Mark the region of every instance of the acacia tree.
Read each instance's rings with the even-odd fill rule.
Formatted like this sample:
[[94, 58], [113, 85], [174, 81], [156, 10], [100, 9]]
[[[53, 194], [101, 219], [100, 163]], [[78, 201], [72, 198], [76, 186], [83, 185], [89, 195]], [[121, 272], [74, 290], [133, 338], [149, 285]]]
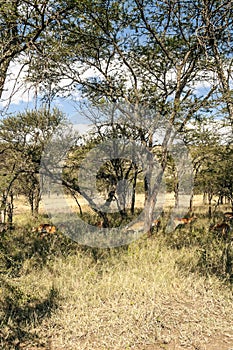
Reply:
[[233, 177], [232, 173], [233, 159], [233, 152], [232, 147], [228, 147], [224, 146], [221, 153], [220, 154], [220, 159], [218, 165], [219, 165], [217, 175], [217, 194], [220, 198], [220, 199], [224, 197], [228, 199], [228, 200], [231, 204], [231, 210], [233, 210]]
[[222, 203], [224, 197], [228, 199], [232, 204], [232, 178], [231, 174], [232, 162], [231, 129], [229, 125], [226, 127], [224, 120], [215, 120], [209, 117], [202, 120], [197, 120], [189, 125], [189, 129], [184, 136], [185, 142], [189, 144], [193, 162], [194, 174], [194, 190], [197, 193], [203, 193], [204, 204], [207, 198], [208, 206], [208, 212], [210, 219], [212, 216], [212, 207], [214, 197], [219, 199], [215, 203], [215, 207]]
[[[85, 191], [83, 185], [81, 191], [79, 184], [79, 171], [85, 168], [85, 176], [87, 180], [91, 177], [93, 172], [91, 168], [86, 167], [86, 163], [90, 161], [85, 159], [86, 157], [93, 148], [100, 145], [104, 142], [107, 146], [108, 141], [112, 140], [118, 136], [121, 137], [126, 134], [126, 126], [120, 125], [118, 131], [116, 125], [112, 126], [106, 122], [96, 126], [83, 142], [72, 149], [67, 160], [64, 173], [63, 183], [66, 188], [70, 191], [72, 195], [81, 194], [103, 221], [104, 227], [108, 227], [110, 216], [105, 213], [110, 212], [118, 207], [121, 219], [125, 219], [128, 215], [128, 208], [133, 215], [135, 207], [135, 197], [137, 177], [140, 172], [139, 167], [129, 159], [124, 159], [124, 150], [118, 150], [116, 157], [102, 162], [96, 174], [96, 190], [99, 194], [99, 198], [94, 198], [93, 187], [92, 189], [88, 183]], [[100, 154], [92, 159], [92, 166], [99, 165]], [[97, 209], [94, 204], [95, 200], [100, 201], [101, 198], [101, 204]], [[115, 144], [116, 148], [119, 146]]]
[[[213, 197], [216, 193], [216, 188], [215, 184], [216, 180], [214, 177], [215, 170], [219, 165], [218, 161], [219, 155], [222, 151], [221, 140], [223, 136], [223, 131], [224, 125], [223, 121], [216, 121], [213, 116], [204, 116], [197, 115], [196, 120], [189, 124], [189, 128], [186, 128], [183, 138], [189, 147], [192, 157], [194, 181], [194, 187], [190, 203], [190, 211], [192, 211], [193, 203], [193, 196], [195, 191], [199, 193], [204, 193], [204, 198], [208, 196], [209, 214], [211, 218], [212, 208], [212, 201]], [[211, 180], [211, 172], [213, 177]]]
[[46, 144], [49, 140], [55, 129], [60, 125], [65, 122], [65, 116], [59, 111], [55, 109], [50, 112], [44, 108], [40, 110], [28, 111], [24, 113], [19, 113], [14, 116], [8, 116], [0, 121], [0, 140], [3, 153], [1, 172], [1, 193], [2, 199], [1, 208], [3, 211], [4, 220], [6, 220], [8, 203], [12, 205], [9, 201], [10, 195], [14, 195], [16, 191], [25, 195], [29, 202], [33, 214], [37, 214], [41, 197], [39, 177], [39, 171], [42, 152]]
[[[18, 60], [22, 65], [27, 65], [30, 61], [32, 55], [43, 55], [47, 43], [51, 43], [50, 38], [61, 29], [63, 21], [66, 21], [72, 10], [75, 6], [75, 1], [60, 1], [46, 0], [40, 3], [36, 0], [29, 1], [23, 0], [16, 0], [12, 1], [8, 0], [0, 0], [0, 98], [1, 98], [3, 91], [10, 64]], [[56, 37], [56, 50], [61, 43], [61, 38]]]
[[12, 217], [13, 207], [13, 184], [17, 177], [14, 171], [16, 163], [11, 150], [11, 149], [5, 145], [7, 144], [1, 143], [0, 171], [1, 199], [0, 209], [1, 213], [1, 217], [0, 222], [5, 223], [10, 221], [7, 217], [9, 212], [9, 219], [13, 218]]
[[[210, 110], [216, 107], [216, 100], [219, 96], [213, 94], [220, 91], [222, 100], [226, 101], [226, 88], [219, 90], [219, 81], [223, 81], [219, 69], [216, 79], [211, 77], [211, 66], [206, 59], [206, 46], [200, 38], [201, 28], [205, 29], [205, 40], [213, 43], [212, 37], [213, 29], [209, 30], [209, 19], [213, 22], [218, 23], [230, 33], [229, 25], [231, 12], [230, 7], [231, 1], [221, 2], [195, 0], [184, 2], [179, 0], [163, 1], [137, 0], [113, 1], [96, 0], [78, 2], [73, 10], [72, 15], [62, 26], [63, 34], [63, 40], [59, 52], [55, 50], [57, 37], [51, 38], [49, 51], [47, 46], [42, 55], [34, 55], [31, 61], [29, 78], [36, 83], [47, 86], [49, 84], [55, 94], [62, 90], [65, 93], [80, 88], [84, 96], [96, 103], [102, 99], [106, 101], [130, 103], [133, 110], [129, 113], [125, 112], [131, 125], [144, 122], [147, 117], [144, 111], [144, 106], [148, 107], [154, 111], [154, 120], [159, 116], [160, 123], [167, 119], [171, 126], [175, 126], [179, 130], [184, 130], [188, 122], [200, 110]], [[148, 197], [147, 201], [148, 213], [146, 221], [150, 224], [162, 174], [160, 174], [154, 185], [149, 183]], [[162, 149], [161, 164], [163, 172], [167, 165], [169, 144], [173, 142], [172, 129], [168, 127], [161, 143]], [[208, 89], [199, 91], [197, 85], [208, 83]], [[224, 36], [218, 36], [218, 48], [223, 44]], [[222, 50], [222, 55], [227, 55], [229, 51]], [[207, 9], [213, 10], [208, 18]], [[228, 9], [225, 17], [223, 9]], [[62, 89], [58, 84], [63, 81]], [[150, 137], [154, 133], [152, 128]], [[218, 57], [215, 49], [215, 57]]]
[[232, 81], [232, 66], [233, 62], [232, 51], [233, 38], [232, 34], [233, 16], [232, 1], [211, 1], [201, 0], [200, 3], [201, 4], [200, 11], [201, 24], [197, 31], [197, 36], [199, 43], [203, 49], [205, 54], [204, 60], [208, 71], [216, 75], [216, 77], [219, 82], [219, 86], [218, 88], [219, 94], [218, 98], [221, 103], [221, 113], [227, 115], [233, 129], [233, 112], [232, 91], [231, 87]]
[[218, 144], [215, 148], [211, 148], [211, 146], [206, 146], [205, 151], [206, 155], [202, 160], [199, 171], [196, 175], [196, 180], [195, 182], [196, 190], [204, 193], [207, 198], [208, 208], [208, 214], [210, 219], [212, 216], [212, 206], [214, 197], [219, 199], [215, 201], [215, 209], [220, 204], [222, 204], [222, 200], [224, 197], [228, 199], [232, 207], [233, 199], [233, 184], [232, 171], [231, 173], [233, 159], [232, 156], [232, 149], [225, 148], [226, 146]]

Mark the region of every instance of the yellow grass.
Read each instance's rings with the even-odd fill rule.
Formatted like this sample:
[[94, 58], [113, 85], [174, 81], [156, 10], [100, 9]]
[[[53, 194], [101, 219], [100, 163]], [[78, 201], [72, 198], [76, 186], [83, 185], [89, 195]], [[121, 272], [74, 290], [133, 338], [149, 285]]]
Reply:
[[[88, 251], [84, 252], [77, 249], [76, 254], [72, 254], [65, 257], [60, 256], [47, 263], [41, 269], [29, 267], [31, 262], [25, 261], [23, 268], [25, 273], [13, 280], [8, 277], [3, 278], [10, 284], [16, 286], [19, 293], [15, 302], [21, 304], [21, 312], [25, 312], [27, 305], [35, 309], [25, 323], [22, 318], [20, 326], [21, 332], [26, 330], [32, 336], [13, 339], [21, 344], [20, 349], [28, 349], [41, 348], [56, 350], [110, 349], [114, 350], [141, 349], [180, 349], [192, 349], [209, 350], [216, 349], [216, 343], [221, 350], [229, 350], [233, 342], [232, 321], [233, 323], [232, 304], [233, 298], [230, 290], [216, 278], [212, 277], [207, 278], [190, 271], [181, 266], [181, 261], [187, 259], [187, 254], [193, 256], [193, 250], [173, 250], [165, 247], [163, 241], [150, 240], [150, 241], [139, 240], [129, 246], [128, 250], [114, 249], [100, 252], [99, 258], [94, 260]], [[8, 337], [16, 335], [10, 328], [2, 327], [2, 334], [7, 344]], [[47, 310], [39, 309], [36, 305], [41, 301], [47, 306]], [[14, 319], [9, 321], [14, 325]], [[51, 297], [51, 290], [55, 298]]]
[[[124, 247], [105, 249], [82, 247], [59, 234], [42, 240], [30, 230], [36, 220], [30, 217], [29, 208], [20, 197], [17, 202], [16, 230], [0, 237], [1, 248], [0, 263], [1, 276], [0, 299], [0, 348], [4, 350], [19, 349], [36, 350], [162, 350], [232, 350], [233, 343], [232, 283], [226, 283], [227, 275], [224, 271], [223, 255], [225, 243], [215, 238], [209, 230], [209, 219], [202, 214], [209, 208], [202, 206], [202, 196], [195, 196], [194, 206], [198, 219], [193, 225], [183, 229], [168, 233], [160, 231], [150, 239], [144, 236]], [[172, 195], [166, 204], [168, 209], [173, 200]], [[143, 197], [138, 196], [137, 203], [143, 202]]]

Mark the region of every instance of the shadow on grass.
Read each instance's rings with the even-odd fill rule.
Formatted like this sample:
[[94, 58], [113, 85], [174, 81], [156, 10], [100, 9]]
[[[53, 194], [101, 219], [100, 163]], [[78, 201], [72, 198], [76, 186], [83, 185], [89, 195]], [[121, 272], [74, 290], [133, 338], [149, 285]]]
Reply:
[[66, 257], [71, 255], [75, 255], [79, 252], [84, 255], [88, 256], [92, 259], [94, 264], [98, 261], [104, 262], [113, 254], [119, 254], [123, 251], [127, 251], [128, 245], [112, 248], [97, 248], [81, 245], [59, 232], [47, 235], [42, 238], [38, 233], [33, 233], [31, 227], [27, 226], [23, 228], [15, 228], [15, 230], [5, 232], [4, 235], [0, 235], [0, 273], [13, 278], [21, 277], [20, 276], [35, 269], [41, 269], [45, 266], [50, 264], [56, 257]]
[[233, 285], [233, 240], [232, 231], [230, 232], [228, 237], [226, 238], [210, 230], [208, 227], [194, 225], [187, 227], [182, 227], [175, 230], [167, 236], [164, 234], [166, 244], [170, 248], [187, 252], [185, 259], [179, 262], [179, 267], [187, 268], [188, 271], [197, 272], [204, 276], [214, 276], [230, 285]]
[[40, 268], [47, 264], [57, 256], [65, 256], [77, 253], [77, 244], [69, 239], [69, 238], [59, 233], [42, 238], [38, 234], [32, 233], [30, 228], [17, 228], [14, 230], [8, 231], [0, 236], [0, 273], [5, 274], [11, 277], [20, 277], [25, 261], [30, 261], [29, 265], [31, 269]]
[[35, 328], [44, 319], [51, 317], [52, 313], [58, 308], [58, 291], [52, 287], [49, 292], [46, 298], [42, 301], [34, 297], [27, 295], [16, 286], [15, 286], [3, 280], [1, 282], [2, 290], [0, 309], [0, 348], [8, 350], [15, 349], [22, 349], [28, 342], [37, 348], [45, 348], [49, 350], [49, 344], [38, 336], [36, 333]]

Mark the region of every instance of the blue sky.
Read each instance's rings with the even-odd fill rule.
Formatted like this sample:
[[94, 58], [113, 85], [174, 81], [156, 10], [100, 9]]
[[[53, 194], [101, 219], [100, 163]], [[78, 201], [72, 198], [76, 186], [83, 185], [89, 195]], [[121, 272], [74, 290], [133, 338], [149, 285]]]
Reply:
[[[9, 113], [13, 114], [27, 110], [32, 109], [38, 108], [41, 106], [41, 102], [39, 98], [36, 99], [35, 93], [35, 89], [31, 88], [29, 84], [28, 84], [23, 80], [26, 75], [26, 70], [22, 70], [20, 64], [16, 63], [11, 64], [9, 69], [7, 79], [4, 86], [4, 92], [0, 101], [0, 110], [1, 112], [0, 117], [5, 115]], [[80, 128], [80, 132], [84, 132], [91, 123], [90, 121], [77, 111], [77, 103], [75, 107], [74, 99], [77, 98], [75, 95], [73, 101], [72, 98], [57, 98], [53, 101], [52, 106], [58, 107], [61, 111], [65, 113], [69, 120], [74, 124], [78, 125], [78, 128]]]
[[[35, 88], [30, 87], [30, 86], [25, 80], [27, 73], [26, 68], [22, 70], [22, 66], [16, 62], [11, 64], [8, 72], [8, 76], [4, 88], [4, 92], [1, 100], [0, 101], [0, 110], [6, 108], [6, 113], [13, 113], [22, 112], [29, 109], [33, 109], [37, 108], [41, 106], [39, 98], [40, 97], [36, 98], [35, 92]], [[74, 92], [74, 96], [69, 97], [65, 98], [57, 98], [53, 101], [52, 106], [58, 107], [61, 111], [65, 113], [68, 118], [72, 123], [76, 125], [80, 125], [80, 131], [84, 132], [91, 123], [88, 119], [77, 110], [78, 106], [77, 102], [83, 102], [79, 92]], [[198, 95], [207, 94], [211, 85], [210, 80], [200, 76], [200, 81], [195, 83], [195, 89]], [[86, 77], [91, 76], [95, 73], [91, 70], [85, 73]], [[175, 72], [171, 72], [171, 78], [174, 74], [175, 79]], [[7, 104], [9, 101], [10, 97], [10, 102], [9, 107]], [[211, 79], [211, 75], [209, 78]], [[75, 104], [75, 100], [77, 101]]]
[[[89, 120], [83, 116], [78, 113], [74, 107], [73, 102], [73, 101], [68, 99], [57, 99], [57, 101], [52, 105], [58, 107], [61, 111], [65, 113], [65, 114], [72, 123], [73, 124], [75, 124], [80, 133], [84, 133], [89, 130], [90, 124], [91, 124]], [[36, 108], [35, 107], [35, 102], [30, 101], [28, 102], [23, 101], [16, 104], [11, 104], [7, 110], [7, 113], [11, 113], [13, 114], [27, 110]]]

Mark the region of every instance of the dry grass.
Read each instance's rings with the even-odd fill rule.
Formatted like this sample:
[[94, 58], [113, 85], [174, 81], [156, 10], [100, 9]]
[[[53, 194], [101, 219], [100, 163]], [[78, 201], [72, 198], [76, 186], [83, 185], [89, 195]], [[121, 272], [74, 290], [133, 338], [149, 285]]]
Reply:
[[[192, 227], [176, 231], [168, 235], [160, 232], [150, 240], [143, 237], [126, 247], [105, 250], [81, 247], [58, 235], [47, 241], [42, 241], [33, 235], [30, 230], [29, 217], [25, 216], [18, 219], [21, 228], [1, 238], [1, 260], [2, 282], [0, 292], [0, 347], [4, 350], [23, 349], [32, 350], [36, 349], [57, 350], [165, 350], [233, 350], [233, 341], [232, 284], [226, 282], [218, 268], [223, 243], [210, 236], [207, 229], [210, 222], [199, 213], [199, 220]], [[204, 262], [202, 254], [205, 249], [209, 254]], [[218, 249], [220, 256], [213, 253]]]
[[[68, 272], [69, 278], [65, 280], [56, 277], [56, 284], [64, 301], [61, 309], [47, 324], [54, 349], [139, 349], [146, 345], [153, 345], [165, 349], [176, 345], [176, 348], [195, 349], [205, 349], [207, 344], [211, 341], [213, 336], [230, 343], [233, 339], [233, 333], [231, 327], [233, 319], [232, 314], [232, 301], [229, 291], [216, 280], [202, 278], [194, 274], [184, 274], [178, 268], [176, 262], [181, 258], [180, 253], [161, 248], [153, 241], [149, 247], [140, 247], [136, 243], [128, 253], [123, 255], [121, 260], [116, 256], [109, 259], [107, 266], [100, 263], [92, 267], [85, 273], [80, 275], [80, 262], [76, 259], [69, 264], [70, 270], [65, 266], [64, 274]], [[54, 340], [54, 327], [62, 330]]]
[[[23, 263], [20, 276], [14, 279], [4, 276], [4, 281], [15, 288], [11, 293], [14, 307], [8, 315], [8, 319], [2, 328], [2, 349], [20, 348], [25, 349], [44, 348], [54, 350], [115, 349], [177, 349], [214, 349], [214, 345], [222, 343], [218, 349], [229, 350], [233, 343], [233, 333], [232, 294], [230, 288], [213, 276], [208, 278], [191, 272], [191, 267], [181, 268], [181, 261], [189, 261], [194, 251], [186, 249], [176, 250], [166, 248], [163, 240], [141, 240], [131, 244], [127, 249], [120, 248], [107, 251], [98, 251], [94, 258], [90, 251], [77, 249], [76, 253], [69, 254], [65, 257], [59, 256], [47, 261], [41, 268], [31, 266], [27, 259]], [[14, 318], [19, 317], [19, 323], [15, 322]], [[25, 316], [16, 315], [21, 311]], [[9, 292], [9, 287], [1, 292]], [[14, 329], [18, 325], [18, 332]], [[32, 312], [28, 311], [31, 306]]]

